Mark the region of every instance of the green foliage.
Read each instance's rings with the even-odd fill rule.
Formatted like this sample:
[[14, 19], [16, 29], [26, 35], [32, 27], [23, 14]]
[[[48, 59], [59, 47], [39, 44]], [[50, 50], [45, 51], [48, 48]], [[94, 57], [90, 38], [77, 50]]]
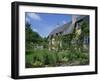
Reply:
[[89, 55], [86, 53], [82, 53], [80, 56], [79, 60], [81, 65], [84, 65], [89, 63]]
[[55, 66], [56, 64], [56, 60], [57, 62], [56, 57], [56, 55], [52, 53], [50, 54], [48, 54], [48, 61], [49, 65]]
[[73, 51], [69, 50], [64, 51], [58, 52], [60, 51], [56, 52], [58, 51], [49, 51], [46, 49], [42, 49], [44, 50], [39, 50], [29, 51], [31, 52], [28, 51], [26, 55], [26, 60], [27, 66], [30, 66], [31, 64], [31, 67], [41, 67], [56, 66], [63, 66], [67, 65], [65, 66], [70, 65], [80, 65], [89, 64], [89, 57], [88, 53], [82, 53], [81, 51], [71, 50]]
[[26, 52], [25, 59], [26, 63], [31, 63], [33, 59], [32, 56], [33, 58], [33, 53], [29, 52]]
[[81, 26], [82, 32], [83, 30], [82, 34], [87, 35], [89, 35], [89, 24], [85, 21], [84, 20]]
[[33, 56], [33, 63], [37, 61], [42, 62], [44, 65], [44, 59], [43, 55], [44, 55], [42, 51], [40, 50], [35, 50]]
[[[32, 24], [26, 23], [25, 28], [25, 46], [26, 50], [25, 53], [26, 51], [25, 55], [26, 53], [25, 59], [26, 63], [26, 67], [32, 68], [35, 67], [47, 67], [51, 66], [49, 67], [56, 66], [63, 66], [76, 65], [80, 65], [89, 64], [89, 55], [88, 50], [83, 51], [83, 47], [84, 37], [87, 36], [88, 38], [89, 34], [89, 23], [88, 25], [87, 21], [83, 21], [79, 23], [81, 26], [81, 35], [76, 36], [76, 31], [77, 31], [75, 27], [73, 31], [73, 32], [69, 34], [65, 35], [59, 35], [55, 36], [55, 45], [53, 45], [53, 46], [58, 49], [55, 51], [49, 51], [48, 48], [48, 38], [42, 38], [38, 33], [38, 32], [33, 31], [31, 25]], [[75, 42], [74, 44], [71, 42]]]
[[25, 31], [25, 35], [26, 35], [25, 39], [26, 43], [25, 41], [26, 45], [26, 50], [29, 50], [34, 48], [35, 44], [41, 44], [41, 43], [43, 40], [40, 35], [36, 32], [32, 30], [31, 25], [32, 24], [26, 23]]
[[[79, 44], [75, 45], [76, 46], [72, 45], [71, 41], [73, 40], [75, 36], [75, 32], [73, 32], [73, 33], [66, 36], [58, 36], [57, 35], [56, 40], [62, 41], [61, 40], [63, 40], [62, 43], [62, 45], [63, 47], [57, 51], [49, 51], [48, 48], [48, 43], [47, 38], [41, 38], [37, 32], [35, 32], [31, 29], [31, 25], [27, 23], [26, 26], [26, 54], [25, 59], [26, 63], [26, 67], [32, 68], [37, 67], [47, 67], [51, 66], [49, 67], [58, 66], [62, 66], [77, 65], [82, 65], [89, 64], [89, 56], [88, 51], [84, 52], [82, 50], [83, 39], [85, 35], [89, 35], [89, 28], [87, 23], [85, 22], [84, 22], [80, 25], [82, 25], [82, 34], [79, 38]], [[43, 46], [43, 49], [36, 49], [36, 45], [37, 46], [39, 45]]]
[[61, 51], [63, 52], [58, 52], [57, 57], [58, 55], [58, 62], [61, 62], [66, 58], [67, 54], [65, 51]]
[[40, 61], [34, 61], [36, 62], [32, 63], [32, 67], [43, 67], [44, 66], [42, 62]]

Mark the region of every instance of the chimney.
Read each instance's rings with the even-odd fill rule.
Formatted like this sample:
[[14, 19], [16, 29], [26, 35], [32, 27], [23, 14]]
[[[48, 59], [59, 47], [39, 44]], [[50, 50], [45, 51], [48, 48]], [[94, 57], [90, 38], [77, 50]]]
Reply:
[[72, 15], [72, 24], [75, 24], [77, 17], [76, 15]]

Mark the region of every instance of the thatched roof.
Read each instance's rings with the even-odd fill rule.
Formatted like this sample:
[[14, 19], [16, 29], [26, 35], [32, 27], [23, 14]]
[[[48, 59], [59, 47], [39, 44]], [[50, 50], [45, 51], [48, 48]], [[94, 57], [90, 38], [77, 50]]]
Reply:
[[[50, 38], [53, 34], [53, 36], [56, 35], [56, 34], [61, 32], [63, 36], [64, 35], [72, 33], [75, 26], [76, 25], [71, 23], [73, 22], [71, 21], [67, 23], [59, 27], [58, 27], [52, 31], [49, 35]], [[84, 19], [85, 17], [85, 19], [89, 19], [88, 16], [79, 16], [78, 18], [77, 16], [76, 22], [77, 22]]]

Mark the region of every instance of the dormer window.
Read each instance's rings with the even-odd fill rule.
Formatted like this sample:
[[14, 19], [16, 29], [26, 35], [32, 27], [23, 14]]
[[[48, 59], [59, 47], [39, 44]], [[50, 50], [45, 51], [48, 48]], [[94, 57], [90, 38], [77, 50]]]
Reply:
[[56, 36], [58, 36], [58, 33], [56, 33]]
[[62, 34], [62, 32], [58, 32], [61, 34]]

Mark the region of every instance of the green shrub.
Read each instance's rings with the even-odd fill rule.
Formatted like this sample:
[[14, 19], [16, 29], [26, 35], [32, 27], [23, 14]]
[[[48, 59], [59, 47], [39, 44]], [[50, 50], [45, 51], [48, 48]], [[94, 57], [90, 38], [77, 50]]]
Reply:
[[63, 62], [67, 62], [68, 60], [68, 52], [67, 51], [64, 51], [60, 52], [57, 54], [58, 60], [59, 63]]
[[31, 63], [33, 60], [33, 54], [31, 52], [30, 54], [26, 54], [25, 57], [25, 62], [27, 63]]
[[32, 63], [32, 66], [35, 67], [43, 67], [45, 65], [43, 63], [39, 61], [34, 61], [36, 62]]
[[79, 62], [80, 60], [80, 64], [84, 65], [85, 64], [89, 64], [89, 55], [85, 53], [83, 53], [80, 55]]
[[25, 55], [32, 54], [35, 52], [31, 50], [27, 50], [25, 53], [27, 54]]
[[48, 61], [49, 65], [56, 66], [56, 60], [57, 62], [56, 55], [56, 54], [52, 52], [50, 55], [49, 53], [47, 59], [48, 57]]
[[62, 66], [65, 65], [63, 66], [68, 65], [80, 65], [89, 64], [89, 54], [85, 53], [84, 53], [81, 51], [74, 50], [72, 49], [68, 50], [64, 51], [66, 50], [60, 51], [50, 51], [47, 49], [38, 50], [40, 49], [32, 51], [27, 51], [26, 54], [25, 59], [26, 57], [25, 61], [26, 60], [27, 67], [44, 67], [42, 66], [46, 67], [51, 66], [49, 67], [56, 66]]
[[38, 61], [44, 64], [44, 59], [43, 52], [40, 50], [36, 50], [33, 55], [33, 63], [37, 61]]

